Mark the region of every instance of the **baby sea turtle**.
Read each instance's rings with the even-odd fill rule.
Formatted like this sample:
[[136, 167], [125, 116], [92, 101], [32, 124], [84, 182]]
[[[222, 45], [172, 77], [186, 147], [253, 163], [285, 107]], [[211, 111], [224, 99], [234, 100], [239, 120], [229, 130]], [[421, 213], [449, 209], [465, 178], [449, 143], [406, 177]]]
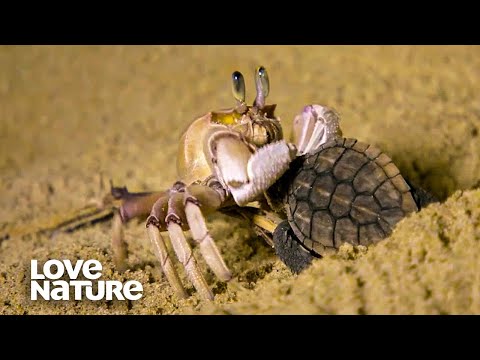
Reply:
[[334, 252], [344, 243], [355, 245], [368, 245], [381, 241], [391, 234], [394, 227], [405, 216], [436, 200], [422, 189], [415, 188], [403, 177], [391, 158], [376, 147], [354, 139], [335, 136], [312, 152], [299, 156], [291, 165], [290, 169], [278, 182], [276, 190], [277, 194], [284, 194], [284, 202], [287, 219], [278, 225], [273, 234], [274, 247], [278, 256], [293, 272], [298, 273], [307, 267], [313, 258]]

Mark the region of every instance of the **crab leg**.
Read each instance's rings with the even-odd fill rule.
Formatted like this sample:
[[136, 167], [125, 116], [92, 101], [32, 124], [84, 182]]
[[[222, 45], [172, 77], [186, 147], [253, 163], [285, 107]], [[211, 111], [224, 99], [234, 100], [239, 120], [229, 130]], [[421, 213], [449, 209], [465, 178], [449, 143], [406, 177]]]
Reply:
[[150, 213], [152, 207], [159, 198], [168, 194], [168, 191], [158, 192], [140, 192], [134, 193], [128, 192], [127, 187], [113, 187], [112, 185], [111, 194], [115, 200], [120, 200], [121, 204], [119, 210], [121, 218], [124, 223], [135, 217], [146, 216]]
[[179, 298], [186, 298], [188, 295], [182, 285], [177, 273], [169, 256], [167, 248], [164, 240], [162, 237], [158, 228], [154, 226], [149, 226], [147, 229], [151, 242], [153, 246], [155, 255], [160, 262], [164, 273], [170, 285], [173, 287]]
[[114, 215], [112, 223], [112, 237], [111, 241], [113, 253], [113, 259], [116, 267], [119, 272], [124, 272], [127, 268], [127, 261], [128, 251], [127, 244], [124, 239], [123, 230], [123, 224], [135, 217], [144, 216], [148, 215], [153, 205], [158, 199], [166, 196], [167, 192], [157, 192], [131, 193], [124, 187], [115, 187], [111, 186], [111, 196], [115, 200], [120, 202], [119, 208], [114, 210]]
[[115, 210], [112, 223], [112, 234], [111, 243], [113, 254], [113, 259], [116, 269], [120, 272], [124, 272], [127, 268], [127, 263], [128, 249], [127, 244], [124, 239], [123, 232], [123, 224], [120, 213], [121, 212]]
[[201, 253], [208, 265], [219, 279], [223, 281], [228, 281], [232, 278], [232, 274], [225, 263], [216, 245], [208, 231], [200, 206], [204, 207], [207, 211], [217, 209], [222, 204], [221, 194], [209, 187], [200, 185], [193, 185], [185, 189], [185, 212], [188, 224], [190, 228], [194, 241], [199, 245]]
[[164, 226], [164, 216], [165, 212], [164, 209], [167, 203], [168, 196], [164, 196], [157, 200], [157, 201], [152, 208], [151, 214], [147, 220], [147, 224], [146, 225], [148, 234], [154, 250], [154, 252], [170, 285], [173, 287], [179, 298], [185, 298], [188, 296], [182, 284], [171, 260], [169, 255], [165, 241], [161, 235], [159, 227], [163, 224]]
[[176, 193], [171, 196], [168, 202], [168, 211], [167, 216], [165, 219], [168, 233], [169, 233], [173, 248], [179, 260], [183, 265], [191, 282], [202, 297], [208, 300], [213, 300], [214, 296], [210, 289], [199, 268], [191, 248], [184, 235], [182, 227], [182, 220], [184, 214], [181, 210], [183, 203], [183, 193]]
[[[234, 210], [236, 214], [249, 221], [253, 226], [258, 235], [262, 237], [266, 241], [269, 246], [274, 247], [274, 244], [272, 239], [272, 235], [277, 227], [281, 224], [284, 219], [274, 212], [269, 210], [264, 210], [254, 206], [250, 206], [242, 207]], [[229, 215], [234, 216], [234, 213]]]

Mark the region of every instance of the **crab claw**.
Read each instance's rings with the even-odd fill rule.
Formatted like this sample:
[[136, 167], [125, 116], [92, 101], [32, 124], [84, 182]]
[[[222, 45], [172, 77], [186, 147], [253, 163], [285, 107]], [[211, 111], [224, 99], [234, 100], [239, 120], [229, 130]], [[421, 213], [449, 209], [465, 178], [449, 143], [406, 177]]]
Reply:
[[[227, 185], [235, 201], [239, 206], [243, 206], [260, 195], [276, 182], [288, 169], [292, 160], [297, 156], [297, 148], [293, 145], [282, 140], [277, 142], [266, 145], [260, 148], [246, 161], [242, 162], [243, 166], [243, 173], [244, 181], [232, 182], [227, 182]], [[224, 172], [222, 172], [224, 179], [230, 177]], [[222, 166], [223, 169], [231, 170], [231, 167]], [[229, 162], [233, 162], [230, 157]]]
[[293, 141], [296, 145], [298, 149], [298, 155], [310, 154], [315, 152], [322, 145], [329, 141], [333, 140], [338, 137], [343, 136], [339, 124], [339, 115], [331, 108], [324, 106], [323, 105], [306, 105], [301, 113], [294, 118], [293, 129]]
[[[250, 181], [250, 194], [249, 198], [253, 198], [267, 190], [271, 186], [287, 171], [291, 163], [296, 157], [298, 153], [296, 147], [292, 144], [287, 143], [283, 140], [277, 142], [265, 145], [256, 152], [249, 161], [247, 167], [247, 171]], [[237, 200], [239, 200], [237, 195]]]

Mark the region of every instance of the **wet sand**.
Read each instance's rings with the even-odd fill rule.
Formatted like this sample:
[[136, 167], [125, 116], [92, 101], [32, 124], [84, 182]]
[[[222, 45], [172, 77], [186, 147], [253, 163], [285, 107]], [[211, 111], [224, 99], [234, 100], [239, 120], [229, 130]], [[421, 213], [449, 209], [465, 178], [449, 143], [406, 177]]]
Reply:
[[[147, 237], [143, 221], [132, 221], [125, 226], [125, 237], [129, 247], [129, 270], [121, 275], [113, 267], [109, 221], [51, 237], [39, 233], [0, 240], [0, 314], [427, 314], [480, 314], [480, 85], [480, 46], [46, 46], [0, 46], [0, 235], [20, 226], [33, 228], [80, 207], [99, 194], [100, 179], [112, 179], [116, 185], [125, 185], [132, 191], [167, 189], [176, 179], [175, 160], [179, 136], [193, 119], [211, 110], [231, 107], [234, 103], [230, 88], [231, 71], [240, 70], [246, 76], [248, 102], [254, 99], [253, 70], [260, 63], [268, 69], [271, 83], [269, 103], [275, 103], [286, 133], [290, 134], [292, 118], [309, 102], [333, 106], [340, 114], [343, 134], [378, 146], [393, 158], [402, 173], [440, 198], [439, 202], [401, 221], [390, 238], [365, 250], [344, 246], [338, 254], [317, 261], [301, 275], [292, 275], [276, 257], [273, 250], [242, 221], [219, 214], [208, 215], [209, 229], [235, 278], [229, 285], [218, 281], [199, 256], [199, 263], [217, 298], [212, 303], [201, 301], [181, 271], [181, 275], [191, 297], [178, 301], [160, 270]], [[30, 259], [44, 262], [49, 259], [98, 259], [103, 265], [103, 280], [139, 280], [145, 292], [139, 301], [30, 301]]]

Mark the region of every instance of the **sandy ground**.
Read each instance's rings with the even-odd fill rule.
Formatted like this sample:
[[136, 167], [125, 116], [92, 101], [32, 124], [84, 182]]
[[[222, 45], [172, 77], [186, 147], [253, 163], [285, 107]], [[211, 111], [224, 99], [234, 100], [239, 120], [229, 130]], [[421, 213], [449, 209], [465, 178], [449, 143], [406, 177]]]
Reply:
[[[318, 260], [301, 275], [292, 275], [268, 246], [243, 222], [217, 213], [208, 217], [209, 227], [229, 267], [234, 271], [235, 281], [229, 285], [217, 281], [201, 259], [200, 264], [217, 297], [212, 304], [201, 300], [181, 273], [192, 297], [178, 301], [160, 271], [141, 220], [126, 225], [125, 234], [130, 249], [129, 262], [131, 269], [122, 275], [114, 270], [110, 245], [110, 224], [106, 222], [52, 237], [41, 235], [13, 236], [0, 242], [0, 313], [5, 314], [313, 314], [480, 314], [480, 47], [476, 46], [267, 46], [44, 46], [0, 47], [0, 234], [25, 225], [33, 229], [55, 217], [81, 207], [98, 192], [101, 175], [134, 191], [168, 188], [176, 179], [174, 163], [180, 134], [194, 118], [208, 111], [233, 106], [229, 76], [237, 68], [246, 75], [248, 101], [253, 101], [253, 69], [261, 63], [268, 68], [271, 84], [269, 102], [278, 104], [277, 111], [288, 134], [293, 117], [307, 103], [320, 103], [334, 107], [341, 115], [344, 134], [376, 145], [390, 155], [404, 174], [443, 200], [401, 221], [391, 237], [366, 251], [345, 247], [336, 255]], [[43, 262], [49, 259], [98, 259], [103, 265], [103, 280], [139, 280], [144, 288], [144, 296], [139, 301], [30, 301], [30, 259]]]

